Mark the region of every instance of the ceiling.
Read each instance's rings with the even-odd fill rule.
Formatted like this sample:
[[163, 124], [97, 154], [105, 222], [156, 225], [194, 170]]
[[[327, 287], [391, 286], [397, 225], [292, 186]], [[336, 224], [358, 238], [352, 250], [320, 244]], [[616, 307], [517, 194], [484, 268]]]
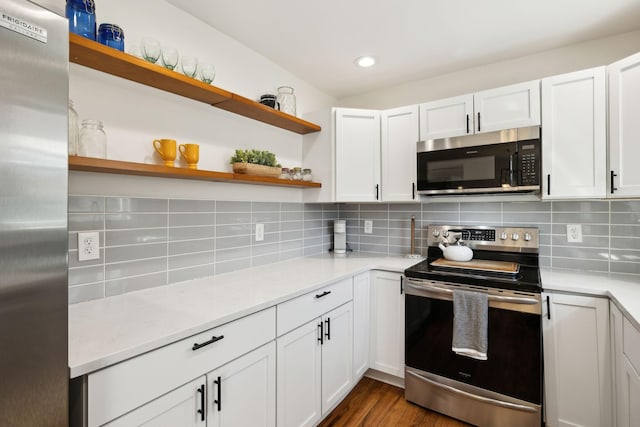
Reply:
[[[372, 0], [271, 0], [166, 0], [261, 54], [322, 91], [338, 99], [408, 82], [521, 56], [580, 42], [640, 29], [640, 0], [404, 0], [394, 1]], [[377, 58], [377, 65], [369, 69], [360, 69], [354, 65], [355, 57], [371, 55]]]

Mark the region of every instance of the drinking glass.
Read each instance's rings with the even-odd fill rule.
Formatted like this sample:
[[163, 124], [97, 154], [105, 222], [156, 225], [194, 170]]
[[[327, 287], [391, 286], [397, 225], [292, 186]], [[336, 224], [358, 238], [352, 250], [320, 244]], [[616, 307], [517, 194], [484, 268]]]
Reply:
[[170, 70], [174, 70], [178, 62], [178, 52], [175, 48], [167, 46], [162, 46], [162, 60], [164, 67]]
[[181, 67], [184, 75], [192, 78], [196, 78], [198, 67], [198, 59], [194, 56], [188, 55], [186, 56], [182, 56], [181, 61]]
[[199, 76], [201, 81], [207, 84], [209, 84], [214, 80], [215, 74], [215, 67], [211, 64], [205, 63], [201, 63], [198, 68], [199, 68]]
[[152, 63], [156, 63], [160, 56], [161, 52], [160, 43], [155, 39], [146, 37], [142, 39], [142, 52], [143, 58], [147, 61]]

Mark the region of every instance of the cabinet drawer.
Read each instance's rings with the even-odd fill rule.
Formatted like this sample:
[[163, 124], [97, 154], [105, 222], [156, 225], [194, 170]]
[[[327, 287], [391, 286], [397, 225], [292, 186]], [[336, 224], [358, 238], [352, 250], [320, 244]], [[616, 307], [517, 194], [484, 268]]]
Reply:
[[[101, 425], [174, 389], [270, 341], [275, 339], [275, 307], [264, 310], [128, 360], [88, 375], [88, 412], [89, 426]], [[213, 336], [223, 338], [194, 350], [194, 343], [202, 344], [212, 340]]]
[[623, 320], [623, 351], [626, 357], [637, 372], [640, 373], [640, 333], [625, 317]]
[[280, 304], [277, 307], [277, 335], [279, 336], [351, 300], [353, 295], [352, 278], [348, 278], [330, 285]]

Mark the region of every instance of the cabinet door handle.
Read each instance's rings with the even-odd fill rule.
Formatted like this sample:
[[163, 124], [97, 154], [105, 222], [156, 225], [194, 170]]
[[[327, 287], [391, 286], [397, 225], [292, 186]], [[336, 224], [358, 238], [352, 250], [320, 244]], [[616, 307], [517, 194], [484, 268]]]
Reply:
[[376, 200], [379, 200], [379, 184], [376, 184], [376, 188], [375, 186], [376, 192]]
[[221, 410], [221, 378], [219, 375], [215, 381], [214, 379], [214, 384], [218, 385], [217, 386], [217, 399], [213, 401], [215, 402], [213, 403], [217, 405], [217, 409], [219, 413]]
[[547, 177], [547, 192], [549, 196], [551, 194], [550, 189], [551, 182], [550, 178], [550, 174], [548, 174]]
[[317, 294], [316, 293], [315, 298], [319, 299], [327, 295], [331, 294], [331, 291], [325, 291], [321, 294]]
[[466, 132], [467, 134], [470, 133], [470, 127], [469, 125], [470, 121], [470, 117], [468, 113], [466, 116]]
[[200, 414], [201, 421], [205, 421], [206, 417], [206, 407], [205, 390], [205, 386], [204, 384], [196, 390], [198, 391], [196, 392], [200, 393], [200, 409], [197, 410], [197, 413]]
[[478, 125], [478, 131], [482, 130], [481, 129], [480, 118], [480, 112], [477, 113]]
[[223, 339], [225, 337], [222, 335], [218, 336], [220, 337], [213, 336], [210, 340], [200, 344], [195, 342], [191, 350], [195, 351], [210, 344], [211, 344]]
[[616, 175], [612, 169], [610, 172], [611, 178], [610, 176], [611, 184], [611, 194], [615, 193], [613, 192], [617, 190], [618, 190], [614, 185], [614, 178], [617, 177], [617, 173]]
[[403, 292], [403, 276], [401, 276], [400, 279], [400, 293], [402, 296]]
[[550, 306], [550, 298], [547, 294], [546, 300], [547, 306], [547, 318], [550, 319], [551, 319]]
[[326, 325], [326, 329], [325, 336], [327, 340], [330, 340], [330, 318], [327, 318], [325, 321]]
[[412, 184], [412, 199], [415, 200], [416, 196], [415, 190], [416, 192], [416, 185], [414, 181]]
[[323, 323], [322, 321], [318, 324], [319, 332], [319, 338], [317, 339], [320, 343], [322, 346], [324, 342], [323, 341], [324, 336], [323, 327]]

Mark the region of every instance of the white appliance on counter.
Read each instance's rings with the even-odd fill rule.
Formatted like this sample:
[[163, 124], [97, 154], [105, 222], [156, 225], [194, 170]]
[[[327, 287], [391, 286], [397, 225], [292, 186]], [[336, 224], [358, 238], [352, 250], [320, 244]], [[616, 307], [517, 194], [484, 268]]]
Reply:
[[346, 220], [334, 220], [334, 247], [333, 251], [337, 254], [342, 254], [346, 253]]
[[68, 296], [67, 273], [68, 235], [67, 226], [68, 152], [67, 134], [68, 72], [69, 41], [67, 20], [31, 2], [23, 0], [5, 0], [0, 5], [0, 95], [0, 195], [0, 426], [68, 426]]

